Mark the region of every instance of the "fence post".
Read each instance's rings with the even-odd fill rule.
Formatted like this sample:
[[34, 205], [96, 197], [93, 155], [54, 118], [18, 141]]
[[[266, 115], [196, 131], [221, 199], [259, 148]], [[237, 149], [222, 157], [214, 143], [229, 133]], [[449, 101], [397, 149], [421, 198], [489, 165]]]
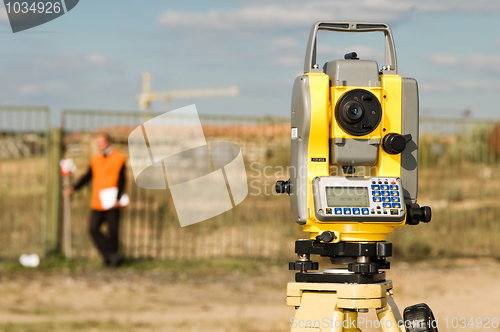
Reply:
[[59, 163], [61, 159], [62, 151], [62, 130], [59, 128], [53, 128], [51, 135], [51, 160], [50, 164], [51, 170], [51, 178], [52, 178], [50, 198], [51, 202], [51, 216], [50, 220], [51, 228], [50, 252], [59, 252], [61, 248], [60, 230], [61, 214], [61, 200], [62, 194], [61, 179], [59, 171]]

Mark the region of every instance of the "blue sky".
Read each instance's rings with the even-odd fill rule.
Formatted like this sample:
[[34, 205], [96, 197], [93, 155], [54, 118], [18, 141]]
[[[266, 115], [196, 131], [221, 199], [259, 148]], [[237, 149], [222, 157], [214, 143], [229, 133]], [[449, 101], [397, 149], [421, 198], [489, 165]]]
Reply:
[[[418, 79], [420, 90], [421, 116], [460, 116], [464, 109], [471, 109], [475, 118], [500, 120], [500, 110], [496, 97], [500, 92], [500, 0], [415, 0], [261, 1], [243, 1], [81, 0], [75, 9], [55, 20], [24, 32], [12, 34], [4, 8], [0, 6], [0, 105], [48, 105], [56, 112], [62, 109], [138, 110], [134, 96], [140, 92], [142, 71], [151, 71], [153, 90], [183, 89], [238, 85], [241, 96], [234, 98], [179, 100], [172, 102], [171, 109], [195, 103], [199, 112], [205, 114], [254, 115], [288, 117], [293, 80], [302, 70], [305, 47], [310, 28], [316, 20], [357, 20], [386, 22], [391, 25], [395, 39], [400, 75]], [[380, 58], [383, 53], [383, 38], [375, 33], [360, 37], [349, 34], [336, 34], [324, 37], [325, 58], [334, 59], [354, 50], [364, 59]], [[153, 110], [163, 110], [161, 103], [154, 103]]]

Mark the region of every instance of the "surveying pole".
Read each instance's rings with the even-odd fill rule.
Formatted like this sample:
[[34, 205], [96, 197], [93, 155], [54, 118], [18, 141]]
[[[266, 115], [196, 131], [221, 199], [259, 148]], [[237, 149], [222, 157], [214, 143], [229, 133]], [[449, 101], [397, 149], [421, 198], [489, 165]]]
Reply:
[[148, 72], [144, 72], [143, 75], [142, 93], [136, 96], [139, 102], [139, 106], [141, 110], [145, 111], [145, 113], [149, 115], [151, 102], [159, 100], [167, 103], [174, 99], [202, 98], [223, 97], [236, 97], [239, 93], [239, 88], [235, 86], [215, 88], [197, 89], [180, 89], [163, 92], [157, 92], [151, 91], [151, 74]]

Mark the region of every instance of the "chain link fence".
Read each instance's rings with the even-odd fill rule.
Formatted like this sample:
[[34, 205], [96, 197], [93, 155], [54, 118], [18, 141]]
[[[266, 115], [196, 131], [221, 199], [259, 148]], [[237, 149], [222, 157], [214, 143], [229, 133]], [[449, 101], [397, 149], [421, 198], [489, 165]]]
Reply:
[[[121, 247], [126, 256], [134, 258], [168, 259], [173, 258], [245, 257], [293, 258], [294, 240], [305, 236], [300, 227], [291, 221], [289, 202], [287, 196], [274, 194], [273, 188], [275, 181], [288, 179], [290, 125], [288, 119], [244, 117], [200, 116], [207, 142], [223, 141], [236, 143], [241, 147], [248, 177], [249, 191], [248, 197], [236, 207], [220, 215], [197, 224], [180, 228], [169, 190], [145, 190], [136, 186], [128, 163], [126, 190], [132, 202], [123, 211], [121, 229]], [[113, 136], [115, 148], [128, 155], [127, 141], [129, 133], [149, 118], [155, 116], [137, 112], [88, 111], [67, 110], [62, 112], [62, 129], [49, 129], [49, 110], [44, 108], [18, 108], [0, 107], [0, 258], [12, 258], [24, 253], [48, 254], [61, 248], [62, 220], [61, 184], [58, 167], [59, 159], [70, 158], [76, 162], [77, 169], [73, 182], [87, 170], [91, 155], [96, 152], [94, 141], [96, 134], [105, 132]], [[496, 202], [500, 187], [500, 126], [491, 121], [473, 121], [469, 119], [421, 119], [420, 131], [419, 178], [419, 204], [432, 206], [433, 218], [430, 224], [401, 227], [388, 237], [394, 244], [396, 257], [406, 258], [476, 256], [499, 256], [500, 244], [500, 207]], [[93, 258], [99, 257], [88, 235], [90, 185], [75, 194], [71, 198], [72, 252], [74, 257]]]
[[45, 253], [55, 239], [54, 226], [51, 222], [51, 208], [49, 199], [51, 187], [50, 160], [50, 114], [48, 108], [32, 107], [10, 107], [2, 106], [0, 110], [0, 257], [18, 257], [21, 253], [32, 252]]

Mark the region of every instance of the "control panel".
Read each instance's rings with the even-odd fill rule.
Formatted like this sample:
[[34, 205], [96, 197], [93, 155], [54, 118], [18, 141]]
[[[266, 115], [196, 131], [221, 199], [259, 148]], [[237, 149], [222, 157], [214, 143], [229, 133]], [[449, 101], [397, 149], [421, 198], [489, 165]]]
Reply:
[[317, 220], [326, 222], [335, 221], [390, 222], [399, 222], [405, 219], [405, 209], [402, 186], [400, 178], [384, 177], [316, 177], [313, 181], [313, 191], [315, 214]]

